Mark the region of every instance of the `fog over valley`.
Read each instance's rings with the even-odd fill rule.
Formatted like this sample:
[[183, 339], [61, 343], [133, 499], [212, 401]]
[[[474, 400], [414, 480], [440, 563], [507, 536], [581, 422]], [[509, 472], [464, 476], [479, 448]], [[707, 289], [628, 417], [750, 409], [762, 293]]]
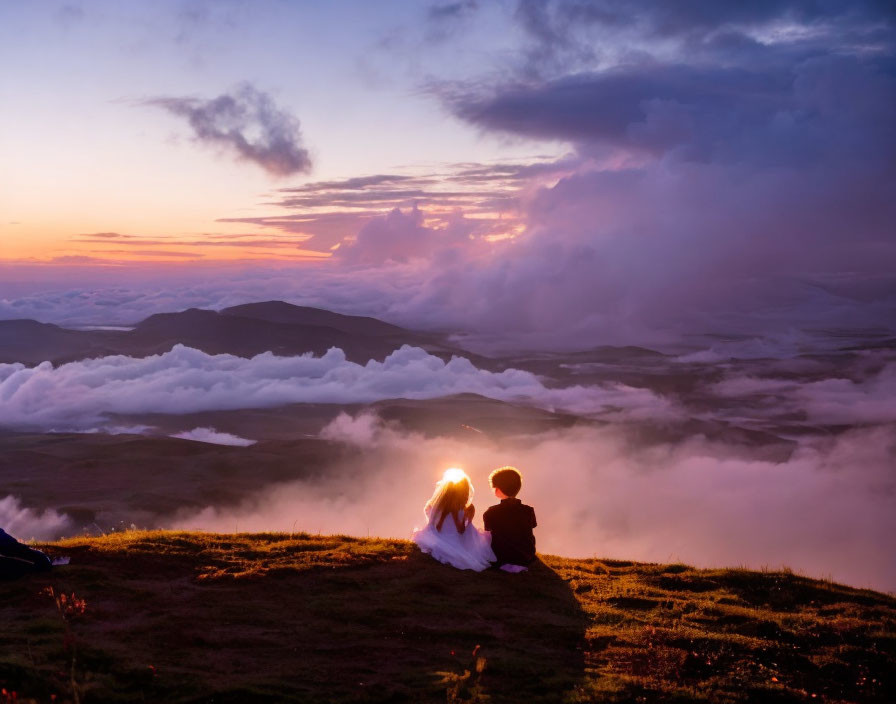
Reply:
[[[492, 502], [486, 476], [496, 466], [512, 463], [524, 472], [524, 496], [539, 511], [539, 550], [557, 554], [712, 565], [785, 566], [812, 575], [885, 590], [896, 589], [896, 570], [890, 557], [896, 486], [896, 352], [889, 338], [814, 334], [815, 348], [772, 349], [761, 339], [705, 339], [687, 351], [605, 346], [568, 352], [480, 356], [439, 335], [272, 301], [221, 314], [202, 310], [154, 317], [128, 331], [73, 331], [19, 322], [0, 322], [0, 446], [0, 477], [7, 494], [0, 502], [0, 523], [37, 539], [139, 526], [229, 531], [281, 531], [406, 537], [422, 519], [422, 504], [444, 467], [461, 466], [473, 477], [480, 512]], [[351, 339], [352, 361], [340, 347], [289, 355], [290, 348], [326, 345], [338, 334]], [[13, 361], [17, 355], [34, 360], [51, 334], [57, 363]]]

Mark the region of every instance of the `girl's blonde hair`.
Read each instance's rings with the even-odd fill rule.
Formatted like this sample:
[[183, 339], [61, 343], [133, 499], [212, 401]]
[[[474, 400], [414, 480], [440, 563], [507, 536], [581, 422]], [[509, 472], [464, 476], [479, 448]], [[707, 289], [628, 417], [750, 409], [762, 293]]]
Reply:
[[459, 532], [463, 533], [465, 529], [465, 523], [462, 519], [459, 525], [455, 517], [459, 511], [463, 511], [471, 504], [474, 491], [469, 477], [461, 470], [448, 470], [443, 477], [436, 485], [433, 495], [426, 504], [424, 510], [428, 518], [436, 521], [436, 529], [440, 532], [446, 516], [451, 515]]

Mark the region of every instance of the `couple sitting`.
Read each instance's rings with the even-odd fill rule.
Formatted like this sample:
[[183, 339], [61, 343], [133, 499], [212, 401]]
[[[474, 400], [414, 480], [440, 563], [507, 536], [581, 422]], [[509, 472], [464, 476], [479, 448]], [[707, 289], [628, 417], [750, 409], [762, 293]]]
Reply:
[[522, 480], [519, 471], [512, 467], [502, 467], [490, 473], [489, 482], [501, 504], [488, 508], [483, 515], [485, 531], [479, 531], [472, 523], [475, 510], [472, 504], [473, 488], [468, 476], [461, 469], [449, 469], [438, 483], [432, 496], [425, 506], [426, 526], [414, 532], [413, 540], [422, 550], [441, 562], [462, 569], [481, 571], [492, 565], [513, 573], [525, 571], [535, 557], [535, 540], [533, 529], [537, 525], [533, 508], [520, 502], [516, 497], [521, 487]]

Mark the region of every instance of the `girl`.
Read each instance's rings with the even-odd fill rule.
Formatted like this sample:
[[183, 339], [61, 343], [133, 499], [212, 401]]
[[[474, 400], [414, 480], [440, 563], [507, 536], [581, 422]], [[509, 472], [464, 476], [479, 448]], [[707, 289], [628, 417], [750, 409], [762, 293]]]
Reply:
[[491, 538], [488, 532], [480, 531], [471, 523], [475, 510], [472, 504], [473, 489], [469, 477], [461, 469], [449, 469], [436, 485], [434, 493], [425, 506], [424, 511], [427, 523], [422, 529], [414, 530], [413, 539], [420, 549], [442, 563], [449, 564], [459, 569], [485, 570], [496, 558], [490, 546]]

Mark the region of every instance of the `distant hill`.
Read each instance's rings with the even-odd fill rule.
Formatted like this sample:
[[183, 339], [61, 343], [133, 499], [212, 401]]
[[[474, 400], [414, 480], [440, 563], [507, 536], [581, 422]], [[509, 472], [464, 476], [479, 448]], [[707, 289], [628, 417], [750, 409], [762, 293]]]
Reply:
[[[178, 343], [214, 354], [226, 353], [244, 357], [249, 357], [265, 352], [286, 356], [311, 352], [319, 356], [332, 347], [342, 348], [350, 360], [364, 362], [372, 358], [382, 359], [397, 347], [383, 338], [350, 333], [334, 328], [302, 323], [283, 323], [207, 310], [190, 309], [180, 313], [159, 314], [151, 316], [137, 325], [127, 336], [124, 342], [129, 354], [141, 356], [166, 351]], [[410, 332], [406, 338], [410, 340], [414, 337]]]
[[197, 309], [152, 315], [139, 323], [131, 330], [71, 330], [30, 320], [0, 320], [0, 362], [20, 362], [31, 365], [46, 361], [58, 363], [111, 354], [142, 356], [166, 352], [179, 343], [213, 354], [226, 353], [247, 357], [266, 352], [282, 355], [294, 355], [309, 352], [319, 356], [333, 346], [341, 348], [351, 361], [364, 363], [371, 359], [381, 360], [403, 344], [419, 346], [435, 354], [446, 357], [456, 354], [472, 355], [444, 343], [438, 335], [408, 330], [373, 318], [343, 315], [320, 309], [296, 306], [280, 301], [272, 301], [237, 306], [219, 311]]
[[407, 541], [298, 534], [230, 534], [124, 532], [97, 538], [78, 538], [44, 546], [51, 555], [71, 555], [71, 565], [0, 585], [0, 685], [10, 702], [87, 701], [99, 704], [115, 702], [420, 702], [552, 703], [557, 702], [891, 702], [896, 700], [896, 598], [782, 572], [723, 569], [700, 570], [681, 564], [647, 564], [605, 559], [568, 559], [545, 555], [524, 575], [462, 572], [435, 562]]
[[267, 301], [269, 302], [252, 303], [235, 306], [221, 310], [222, 315], [243, 317], [275, 323], [294, 325], [305, 325], [330, 328], [354, 335], [387, 337], [392, 336], [415, 336], [420, 334], [370, 317], [343, 315], [323, 309], [293, 305], [280, 301]]
[[116, 334], [105, 331], [84, 331], [64, 329], [58, 326], [25, 319], [0, 321], [0, 362], [20, 362], [30, 365], [38, 364], [43, 361], [66, 361], [110, 354], [114, 354]]

